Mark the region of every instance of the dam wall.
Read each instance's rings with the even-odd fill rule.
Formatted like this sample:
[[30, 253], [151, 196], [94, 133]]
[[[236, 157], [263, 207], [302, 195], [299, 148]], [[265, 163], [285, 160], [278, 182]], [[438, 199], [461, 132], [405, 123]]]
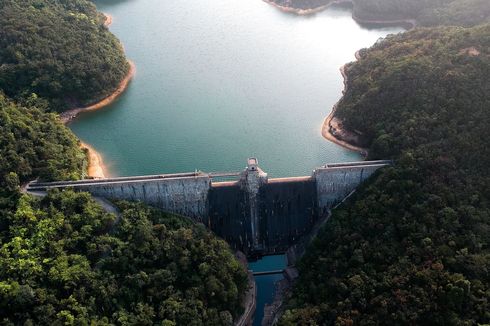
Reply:
[[351, 163], [347, 165], [343, 163], [337, 164], [330, 164], [314, 170], [313, 177], [316, 182], [318, 206], [322, 214], [326, 214], [328, 210], [340, 202], [346, 197], [375, 172], [379, 169], [391, 163], [390, 161], [377, 161], [371, 162], [367, 162]]
[[36, 187], [55, 188], [72, 188], [78, 191], [86, 191], [95, 196], [113, 200], [117, 200], [140, 201], [168, 212], [190, 217], [199, 222], [208, 214], [208, 196], [211, 182], [211, 178], [205, 174], [199, 174], [182, 174], [116, 178], [96, 180], [89, 180], [70, 182], [40, 183], [32, 187], [35, 191]]
[[241, 250], [245, 248], [253, 248], [252, 221], [249, 212], [249, 197], [245, 189], [241, 186], [239, 182], [225, 182], [212, 184], [209, 195], [209, 213], [206, 224], [208, 228], [224, 239], [235, 249]]
[[268, 253], [283, 252], [301, 237], [308, 232], [320, 217], [318, 213], [317, 197], [317, 193], [315, 181], [310, 177], [296, 178], [270, 179], [268, 183], [262, 186], [259, 193], [258, 203], [259, 213], [259, 246], [258, 248]]
[[[86, 191], [96, 196], [109, 199], [140, 201], [169, 212], [190, 217], [206, 226], [229, 243], [232, 248], [240, 250], [250, 255], [259, 255], [284, 252], [290, 247], [325, 221], [330, 209], [342, 201], [377, 170], [392, 163], [388, 161], [378, 161], [328, 164], [314, 170], [311, 176], [269, 179], [267, 174], [260, 169], [256, 159], [248, 159], [247, 169], [240, 173], [205, 173], [201, 172], [101, 179], [49, 183], [35, 182], [28, 186], [29, 192], [44, 191], [54, 188], [71, 188], [77, 191]], [[215, 177], [238, 177], [238, 181], [214, 182]]]

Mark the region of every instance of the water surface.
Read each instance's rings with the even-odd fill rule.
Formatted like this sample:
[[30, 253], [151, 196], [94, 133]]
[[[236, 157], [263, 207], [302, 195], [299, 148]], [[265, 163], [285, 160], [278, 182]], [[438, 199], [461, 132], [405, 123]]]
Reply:
[[301, 17], [283, 13], [259, 0], [216, 0], [208, 1], [186, 0], [173, 1], [153, 0], [97, 1], [98, 9], [115, 17], [111, 29], [124, 44], [128, 57], [136, 63], [137, 73], [126, 93], [114, 104], [102, 110], [83, 115], [70, 126], [78, 136], [102, 153], [105, 162], [113, 176], [192, 171], [196, 169], [207, 171], [242, 170], [247, 157], [256, 156], [264, 170], [273, 176], [301, 175], [310, 174], [313, 168], [327, 162], [359, 160], [357, 155], [323, 139], [320, 133], [322, 122], [341, 95], [343, 85], [339, 69], [344, 63], [354, 60], [354, 51], [372, 44], [379, 38], [402, 29], [398, 28], [364, 29], [354, 22], [348, 9], [333, 8], [311, 17]]
[[[257, 291], [256, 311], [254, 317], [254, 326], [260, 326], [262, 319], [264, 316], [264, 308], [265, 304], [270, 304], [273, 302], [275, 291], [275, 283], [283, 278], [283, 275], [279, 274], [273, 274], [271, 275], [255, 276]], [[285, 255], [270, 255], [254, 262], [249, 262], [249, 269], [255, 272], [278, 270], [286, 268], [287, 261]]]

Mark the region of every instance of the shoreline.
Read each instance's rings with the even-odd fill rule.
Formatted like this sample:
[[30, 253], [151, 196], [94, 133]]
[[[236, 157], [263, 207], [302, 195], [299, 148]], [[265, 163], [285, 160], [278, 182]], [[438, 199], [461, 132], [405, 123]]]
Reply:
[[352, 18], [359, 24], [372, 24], [376, 25], [393, 26], [406, 25], [402, 27], [409, 26], [406, 31], [414, 29], [418, 25], [417, 21], [418, 20], [406, 18], [408, 19], [380, 20], [373, 20], [363, 19], [356, 16], [354, 12], [352, 12]]
[[108, 178], [107, 168], [104, 164], [101, 154], [88, 144], [80, 140], [80, 147], [87, 151], [88, 162], [87, 175], [92, 178]]
[[113, 16], [109, 14], [105, 13], [101, 13], [105, 16], [105, 20], [103, 24], [106, 27], [108, 27], [112, 24], [113, 20]]
[[[101, 109], [113, 103], [128, 87], [129, 83], [136, 73], [136, 66], [131, 60], [127, 60], [130, 66], [127, 74], [120, 82], [117, 88], [110, 95], [95, 103], [87, 107], [70, 109], [59, 114], [60, 119], [63, 124], [67, 125], [75, 119], [81, 113]], [[104, 164], [102, 155], [87, 143], [79, 139], [81, 148], [87, 151], [88, 166], [87, 169], [87, 176], [93, 178], [106, 178], [110, 176], [107, 166]], [[101, 13], [105, 16], [105, 20], [103, 24], [106, 28], [112, 24], [113, 20], [113, 16], [106, 13]]]
[[[311, 15], [322, 11], [326, 9], [331, 5], [333, 4], [333, 3], [318, 7], [314, 8], [306, 9], [301, 9], [292, 7], [282, 6], [276, 3], [272, 0], [263, 0], [263, 1], [276, 8], [282, 11], [287, 13], [291, 13], [304, 16], [305, 15]], [[341, 3], [347, 3], [352, 2], [349, 0], [342, 0], [334, 2], [338, 4]]]
[[93, 104], [86, 107], [70, 109], [63, 112], [59, 115], [61, 120], [64, 124], [68, 124], [80, 114], [80, 113], [85, 112], [94, 111], [100, 109], [113, 103], [127, 88], [132, 78], [134, 77], [136, 70], [135, 64], [130, 60], [128, 60], [130, 67], [128, 72], [124, 78], [120, 82], [118, 86], [113, 93], [99, 101]]
[[[119, 84], [115, 91], [111, 94], [98, 102], [87, 107], [71, 109], [61, 113], [59, 116], [61, 121], [64, 125], [69, 125], [80, 113], [98, 110], [103, 108], [113, 103], [127, 88], [132, 78], [134, 77], [136, 69], [135, 65], [132, 61], [128, 60], [130, 68], [127, 74]], [[103, 161], [102, 155], [98, 152], [90, 145], [80, 140], [80, 148], [87, 150], [88, 165], [87, 172], [87, 176], [93, 178], [107, 178], [110, 174], [106, 166]]]
[[[341, 128], [335, 119], [335, 113], [339, 104], [343, 100], [343, 95], [339, 100], [333, 107], [329, 115], [325, 118], [321, 129], [321, 133], [324, 138], [336, 144], [352, 151], [358, 152], [362, 156], [365, 158], [368, 154], [368, 149], [358, 146], [352, 144], [344, 140], [338, 138], [330, 131], [334, 128], [342, 133], [347, 133], [349, 132]], [[339, 68], [343, 78], [344, 88], [341, 94], [345, 94], [347, 86], [347, 76], [345, 72], [346, 64]], [[355, 57], [359, 60], [359, 55], [357, 50]], [[331, 125], [335, 123], [335, 127]]]
[[417, 21], [413, 19], [406, 18], [408, 19], [384, 20], [375, 20], [363, 19], [356, 16], [354, 12], [354, 8], [355, 4], [353, 0], [339, 0], [333, 1], [325, 5], [313, 8], [303, 9], [285, 6], [281, 6], [272, 0], [263, 0], [263, 1], [276, 8], [284, 12], [298, 15], [303, 16], [312, 15], [320, 12], [325, 10], [333, 5], [346, 4], [351, 4], [353, 8], [352, 11], [352, 17], [354, 21], [361, 25], [364, 24], [375, 24], [389, 26], [394, 26], [402, 24], [406, 26], [411, 26], [406, 30], [411, 30], [417, 26]]

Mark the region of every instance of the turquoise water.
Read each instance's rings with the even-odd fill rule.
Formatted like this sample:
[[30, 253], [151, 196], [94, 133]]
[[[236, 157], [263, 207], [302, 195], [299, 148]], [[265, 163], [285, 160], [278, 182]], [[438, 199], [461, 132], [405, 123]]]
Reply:
[[[257, 292], [257, 300], [256, 305], [257, 307], [254, 318], [254, 326], [260, 326], [264, 313], [263, 309], [266, 303], [272, 303], [273, 301], [275, 290], [275, 282], [276, 282], [284, 278], [280, 273], [275, 275], [256, 276], [255, 280], [258, 291]], [[255, 262], [249, 262], [249, 269], [255, 272], [277, 270], [286, 268], [286, 259], [285, 255], [276, 255], [272, 256], [267, 256]]]
[[354, 60], [354, 51], [372, 44], [378, 39], [401, 28], [363, 29], [352, 20], [349, 9], [333, 8], [311, 17], [300, 17], [283, 13], [259, 0], [166, 1], [160, 0], [97, 1], [98, 9], [113, 15], [114, 21], [110, 28], [123, 43], [129, 58], [136, 63], [137, 73], [126, 93], [114, 104], [102, 110], [85, 114], [70, 125], [74, 132], [101, 153], [113, 176], [193, 171], [197, 169], [205, 171], [242, 170], [249, 155], [258, 157], [261, 167], [272, 176], [302, 175], [311, 173], [313, 168], [327, 162], [359, 160], [357, 155], [323, 139], [320, 133], [322, 122], [341, 95], [343, 85], [339, 69], [344, 63]]
[[[257, 156], [262, 168], [272, 176], [308, 175], [316, 167], [328, 162], [360, 160], [359, 156], [323, 139], [320, 132], [323, 120], [340, 97], [343, 85], [339, 69], [345, 63], [354, 60], [354, 52], [391, 33], [401, 32], [401, 28], [365, 29], [354, 22], [348, 9], [332, 8], [311, 17], [301, 17], [283, 13], [260, 0], [165, 1], [161, 0], [103, 0], [96, 2], [99, 10], [111, 14], [114, 19], [110, 28], [123, 43], [129, 58], [136, 63], [137, 72], [127, 91], [112, 105], [101, 110], [84, 114], [70, 125], [74, 133], [101, 153], [113, 176], [195, 171], [239, 171], [244, 168], [247, 157]], [[264, 304], [272, 302], [274, 283], [281, 275], [256, 277], [258, 289], [256, 325], [260, 325]], [[250, 264], [256, 269], [280, 269], [284, 262], [283, 255]]]

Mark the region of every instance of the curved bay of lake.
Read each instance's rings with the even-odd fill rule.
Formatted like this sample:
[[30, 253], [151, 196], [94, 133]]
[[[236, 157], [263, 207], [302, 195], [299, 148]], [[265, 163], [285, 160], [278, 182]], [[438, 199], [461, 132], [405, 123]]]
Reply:
[[378, 38], [403, 30], [399, 28], [365, 29], [352, 20], [349, 8], [331, 8], [309, 18], [284, 13], [259, 0], [168, 1], [158, 0], [105, 0], [97, 2], [98, 9], [112, 15], [114, 19], [110, 29], [123, 43], [128, 57], [135, 62], [137, 69], [136, 76], [125, 93], [114, 104], [101, 110], [83, 114], [69, 126], [83, 140], [99, 151], [112, 176], [195, 171], [238, 171], [244, 168], [247, 157], [256, 156], [262, 168], [272, 176], [289, 176], [310, 174], [312, 169], [328, 162], [359, 160], [358, 155], [325, 140], [320, 133], [323, 120], [340, 97], [343, 85], [339, 67], [354, 59], [355, 50], [372, 45]]

